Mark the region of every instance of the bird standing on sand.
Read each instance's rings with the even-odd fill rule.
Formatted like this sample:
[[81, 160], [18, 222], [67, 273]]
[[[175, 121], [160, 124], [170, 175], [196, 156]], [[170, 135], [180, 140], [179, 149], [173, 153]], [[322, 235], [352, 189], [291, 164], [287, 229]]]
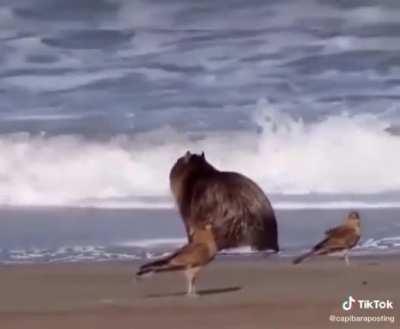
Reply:
[[292, 263], [297, 264], [310, 257], [316, 255], [323, 255], [330, 254], [335, 252], [344, 251], [345, 253], [344, 257], [347, 265], [350, 265], [348, 253], [357, 244], [360, 238], [360, 217], [358, 211], [351, 211], [345, 219], [344, 224], [334, 228], [330, 229], [325, 232], [326, 236], [325, 239], [320, 242], [312, 248], [309, 252], [294, 259]]
[[184, 271], [188, 283], [187, 294], [189, 296], [197, 296], [196, 292], [195, 283], [199, 270], [213, 260], [217, 253], [217, 246], [213, 234], [211, 224], [206, 224], [204, 228], [198, 228], [191, 232], [191, 241], [168, 257], [142, 265], [136, 275], [139, 278], [146, 274], [171, 271]]

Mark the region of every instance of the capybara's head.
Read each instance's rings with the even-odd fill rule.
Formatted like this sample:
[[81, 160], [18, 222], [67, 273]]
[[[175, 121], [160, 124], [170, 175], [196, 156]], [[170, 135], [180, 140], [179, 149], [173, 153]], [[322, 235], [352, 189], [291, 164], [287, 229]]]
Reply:
[[170, 182], [171, 188], [174, 194], [177, 195], [177, 189], [179, 189], [182, 181], [194, 173], [199, 173], [213, 168], [206, 160], [204, 152], [203, 151], [200, 155], [187, 151], [183, 156], [179, 158], [173, 166], [170, 172]]

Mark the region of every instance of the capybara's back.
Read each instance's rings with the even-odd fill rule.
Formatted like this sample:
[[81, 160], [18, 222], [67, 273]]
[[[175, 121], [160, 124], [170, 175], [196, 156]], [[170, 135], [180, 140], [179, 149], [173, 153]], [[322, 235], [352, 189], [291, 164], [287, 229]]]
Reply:
[[231, 248], [243, 245], [249, 245], [258, 250], [264, 250], [269, 249], [278, 251], [277, 224], [273, 209], [267, 197], [258, 185], [245, 176], [238, 173], [219, 171], [206, 161], [204, 154], [198, 155], [187, 152], [185, 156], [178, 159], [170, 172], [170, 183], [190, 240], [190, 233], [193, 227], [207, 223], [211, 223], [217, 244], [219, 249]]

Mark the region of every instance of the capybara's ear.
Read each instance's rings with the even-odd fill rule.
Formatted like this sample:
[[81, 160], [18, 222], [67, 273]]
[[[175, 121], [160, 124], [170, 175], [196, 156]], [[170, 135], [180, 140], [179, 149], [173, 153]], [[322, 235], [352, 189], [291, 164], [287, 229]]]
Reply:
[[184, 159], [185, 162], [187, 163], [189, 160], [191, 156], [190, 150], [189, 152], [188, 150], [185, 154]]
[[205, 155], [204, 150], [201, 154], [201, 156], [204, 160], [205, 159]]

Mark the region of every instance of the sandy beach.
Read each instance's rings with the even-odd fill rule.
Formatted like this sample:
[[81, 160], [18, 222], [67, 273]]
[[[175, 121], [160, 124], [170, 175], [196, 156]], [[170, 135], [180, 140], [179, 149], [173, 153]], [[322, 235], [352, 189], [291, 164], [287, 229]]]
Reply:
[[[199, 298], [184, 297], [185, 283], [182, 275], [164, 274], [136, 282], [133, 275], [138, 265], [130, 263], [66, 264], [38, 265], [12, 265], [0, 267], [0, 329], [95, 328], [192, 328], [342, 328], [396, 328], [398, 324], [389, 322], [369, 323], [334, 323], [329, 320], [330, 315], [382, 315], [399, 317], [400, 291], [399, 283], [400, 265], [397, 258], [358, 258], [347, 268], [341, 259], [331, 258], [313, 260], [300, 266], [290, 265], [289, 260], [247, 259], [219, 259], [203, 271], [198, 284]], [[346, 313], [341, 307], [341, 302], [350, 295], [362, 299], [390, 299], [394, 304], [394, 310], [352, 310]]]

